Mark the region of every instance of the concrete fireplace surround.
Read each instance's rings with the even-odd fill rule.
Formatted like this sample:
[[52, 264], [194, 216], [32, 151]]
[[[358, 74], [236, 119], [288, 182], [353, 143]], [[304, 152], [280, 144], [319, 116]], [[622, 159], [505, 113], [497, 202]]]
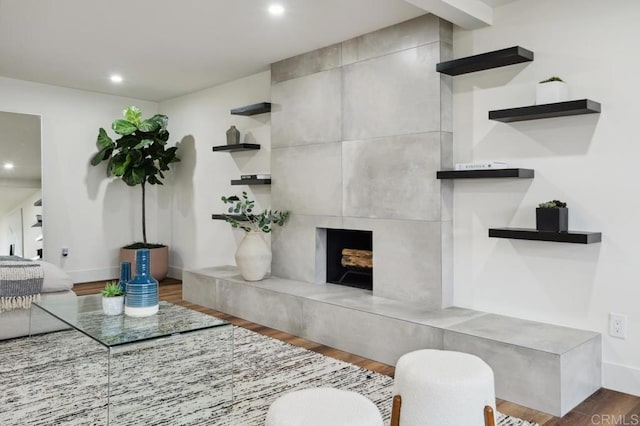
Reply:
[[[286, 227], [276, 227], [272, 240], [273, 257], [271, 278], [253, 283], [242, 280], [235, 267], [217, 267], [183, 272], [183, 299], [346, 351], [392, 365], [406, 352], [425, 348], [457, 350], [478, 355], [494, 369], [497, 397], [558, 416], [564, 415], [601, 386], [601, 336], [597, 333], [452, 307], [452, 183], [435, 179], [437, 170], [452, 168], [452, 80], [435, 72], [436, 62], [451, 59], [452, 25], [430, 14], [356, 38], [272, 64], [271, 160], [272, 164], [272, 208], [292, 212]], [[326, 228], [373, 231], [373, 292], [326, 283]]]

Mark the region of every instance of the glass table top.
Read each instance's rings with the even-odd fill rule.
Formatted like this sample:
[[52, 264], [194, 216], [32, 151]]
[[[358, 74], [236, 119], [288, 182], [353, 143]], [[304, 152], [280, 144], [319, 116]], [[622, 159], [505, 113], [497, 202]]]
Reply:
[[102, 310], [102, 295], [96, 295], [80, 296], [74, 299], [68, 298], [48, 300], [32, 303], [37, 307], [45, 311], [105, 346], [111, 347], [206, 329], [228, 325], [229, 322], [184, 307], [161, 301], [159, 305], [159, 312], [154, 315], [140, 318], [127, 316], [123, 314], [115, 316], [106, 316]]

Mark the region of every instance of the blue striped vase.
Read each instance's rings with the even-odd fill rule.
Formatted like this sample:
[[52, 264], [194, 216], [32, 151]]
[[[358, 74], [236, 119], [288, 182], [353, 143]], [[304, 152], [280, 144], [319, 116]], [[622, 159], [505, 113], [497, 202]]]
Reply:
[[138, 249], [136, 252], [136, 275], [126, 284], [125, 309], [125, 314], [129, 316], [138, 317], [143, 317], [153, 315], [158, 312], [159, 306], [158, 281], [153, 278], [150, 274], [150, 254], [148, 249]]

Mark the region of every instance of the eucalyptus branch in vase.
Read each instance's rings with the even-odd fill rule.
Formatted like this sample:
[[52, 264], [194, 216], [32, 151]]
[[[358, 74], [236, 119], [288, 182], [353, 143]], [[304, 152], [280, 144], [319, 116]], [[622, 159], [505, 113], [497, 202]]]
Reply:
[[228, 196], [221, 196], [223, 203], [232, 205], [228, 209], [229, 215], [225, 215], [225, 220], [234, 228], [240, 228], [247, 232], [258, 232], [271, 233], [273, 223], [283, 227], [290, 213], [287, 211], [282, 212], [275, 210], [274, 211], [266, 209], [258, 214], [254, 214], [255, 205], [255, 201], [249, 199], [247, 194], [244, 190], [240, 198], [236, 195]]

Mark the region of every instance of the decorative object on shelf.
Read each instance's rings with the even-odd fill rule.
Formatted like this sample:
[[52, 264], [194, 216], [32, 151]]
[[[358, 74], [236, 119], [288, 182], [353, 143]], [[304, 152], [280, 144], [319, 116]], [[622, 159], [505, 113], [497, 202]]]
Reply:
[[499, 162], [491, 161], [493, 162], [471, 163], [455, 163], [455, 170], [476, 170], [497, 169], [505, 169], [509, 168], [508, 164], [503, 162]]
[[226, 135], [227, 145], [238, 145], [240, 141], [240, 133], [238, 129], [233, 125], [226, 131]]
[[122, 261], [120, 264], [120, 278], [119, 285], [122, 292], [125, 293], [126, 291], [126, 286], [127, 282], [131, 279], [131, 262], [126, 261]]
[[536, 105], [564, 102], [569, 100], [569, 93], [568, 84], [559, 77], [554, 76], [539, 82], [536, 88]]
[[568, 232], [568, 211], [566, 203], [556, 200], [551, 201], [539, 204], [536, 210], [536, 228], [538, 231], [549, 232]]
[[242, 228], [246, 233], [235, 254], [236, 263], [243, 278], [248, 281], [258, 281], [263, 279], [270, 267], [272, 256], [271, 249], [265, 241], [261, 233], [271, 233], [273, 223], [283, 227], [289, 216], [289, 211], [282, 212], [267, 210], [254, 215], [255, 201], [249, 199], [246, 192], [242, 192], [242, 196], [225, 196], [221, 198], [224, 203], [232, 205], [228, 210], [229, 216], [225, 215], [225, 220], [231, 224], [233, 228]]
[[514, 46], [508, 48], [484, 53], [439, 63], [436, 66], [436, 71], [445, 74], [453, 76], [506, 66], [524, 62], [529, 62], [534, 60], [534, 52], [518, 46]]
[[109, 316], [122, 314], [124, 305], [124, 294], [119, 285], [117, 281], [111, 281], [107, 282], [101, 293], [102, 295], [102, 306], [104, 314]]
[[[162, 180], [170, 164], [180, 161], [176, 154], [177, 147], [165, 147], [170, 136], [167, 130], [168, 116], [157, 114], [150, 118], [143, 120], [141, 110], [134, 106], [130, 106], [123, 110], [124, 119], [115, 120], [112, 124], [112, 128], [120, 137], [114, 141], [109, 137], [104, 129], [100, 128], [96, 143], [99, 151], [91, 158], [91, 165], [96, 166], [106, 160], [108, 164], [106, 172], [108, 177], [119, 177], [129, 186], [135, 186], [140, 185], [142, 192], [142, 230], [143, 242], [124, 247], [121, 251], [121, 256], [129, 250], [135, 250], [140, 247], [164, 250], [154, 263], [154, 276], [159, 280], [165, 279], [168, 268], [168, 262], [164, 265], [159, 264], [162, 258], [168, 258], [168, 248], [161, 244], [148, 244], [146, 230], [145, 188], [146, 184], [155, 185], [162, 185]], [[128, 252], [128, 258], [120, 258], [124, 261], [131, 261], [134, 252]]]
[[143, 317], [153, 315], [157, 313], [159, 308], [159, 304], [158, 281], [153, 278], [150, 273], [150, 253], [149, 249], [138, 249], [136, 252], [136, 275], [126, 284], [125, 311], [125, 315], [136, 317]]
[[259, 150], [261, 145], [257, 144], [245, 143], [238, 143], [240, 144], [230, 145], [215, 146], [211, 149], [215, 152], [220, 151], [232, 152], [236, 151], [240, 151]]
[[490, 120], [505, 122], [513, 122], [560, 117], [576, 115], [601, 113], [601, 103], [587, 99], [582, 99], [563, 102], [539, 105], [536, 105], [499, 110], [489, 111], [488, 116]]

